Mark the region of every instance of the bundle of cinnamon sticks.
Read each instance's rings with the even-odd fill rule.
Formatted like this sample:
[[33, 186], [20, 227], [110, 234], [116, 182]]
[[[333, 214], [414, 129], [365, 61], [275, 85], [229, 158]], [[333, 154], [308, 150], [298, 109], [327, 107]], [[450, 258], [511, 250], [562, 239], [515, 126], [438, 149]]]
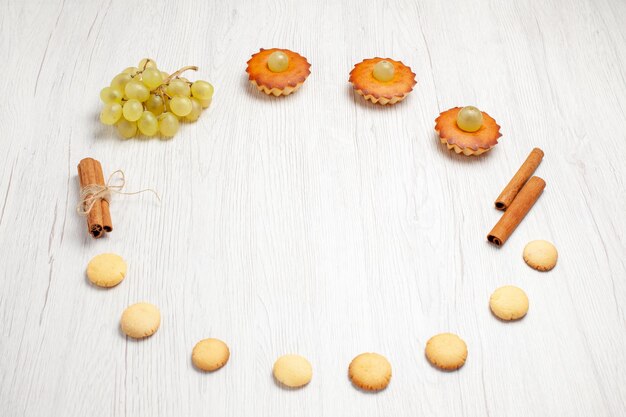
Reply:
[[540, 163], [544, 155], [543, 151], [538, 148], [534, 148], [525, 161], [495, 201], [495, 208], [505, 211], [498, 222], [487, 236], [488, 241], [498, 246], [502, 246], [521, 222], [542, 193], [546, 185], [545, 181], [542, 178], [532, 175]]
[[[109, 201], [105, 198], [97, 198], [86, 214], [87, 220], [88, 232], [95, 238], [99, 238], [112, 231], [113, 229], [109, 206]], [[97, 186], [104, 188], [105, 184], [102, 167], [99, 161], [92, 158], [83, 158], [78, 165], [78, 172], [80, 183], [81, 191], [86, 189], [86, 187]], [[93, 194], [86, 194], [83, 199], [89, 199], [93, 197]]]

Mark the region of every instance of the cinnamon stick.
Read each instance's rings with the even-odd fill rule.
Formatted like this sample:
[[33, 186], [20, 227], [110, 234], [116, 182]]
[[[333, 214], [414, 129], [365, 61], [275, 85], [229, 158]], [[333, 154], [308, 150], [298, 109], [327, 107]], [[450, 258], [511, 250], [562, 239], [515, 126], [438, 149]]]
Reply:
[[498, 222], [487, 236], [488, 241], [498, 246], [502, 246], [517, 227], [540, 196], [544, 189], [546, 184], [544, 180], [534, 175], [521, 189], [509, 207], [502, 216]]
[[[110, 214], [109, 205], [109, 201], [102, 199], [100, 201], [102, 208], [102, 225], [105, 232], [110, 233], [113, 229], [112, 222]], [[94, 159], [96, 179], [98, 185], [105, 185], [102, 167], [100, 162]]]
[[[102, 237], [107, 232], [112, 230], [112, 226], [111, 221], [108, 202], [105, 200], [98, 200], [91, 208], [87, 216], [87, 220], [88, 232], [95, 238]], [[81, 190], [85, 187], [92, 185], [96, 185], [105, 186], [102, 170], [100, 163], [92, 158], [85, 158], [78, 164], [78, 171]], [[87, 199], [92, 195], [86, 195]]]
[[539, 148], [534, 148], [516, 173], [495, 201], [495, 207], [500, 210], [506, 210], [511, 204], [520, 190], [528, 180], [541, 162], [541, 161], [545, 153]]

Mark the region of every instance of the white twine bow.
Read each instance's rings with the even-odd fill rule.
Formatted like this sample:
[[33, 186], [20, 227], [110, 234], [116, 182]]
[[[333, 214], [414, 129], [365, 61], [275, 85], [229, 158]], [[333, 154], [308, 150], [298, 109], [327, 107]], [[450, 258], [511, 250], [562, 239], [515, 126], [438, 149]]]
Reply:
[[[124, 172], [121, 170], [116, 170], [108, 178], [106, 185], [91, 184], [81, 188], [80, 196], [80, 200], [77, 206], [77, 211], [80, 215], [87, 216], [95, 204], [101, 200], [105, 200], [110, 203], [111, 194], [133, 195], [151, 191], [161, 203], [160, 197], [156, 191], [152, 189], [145, 189], [133, 192], [125, 192], [121, 191], [124, 187], [126, 182]], [[112, 182], [116, 174], [119, 174], [119, 181], [114, 185]]]

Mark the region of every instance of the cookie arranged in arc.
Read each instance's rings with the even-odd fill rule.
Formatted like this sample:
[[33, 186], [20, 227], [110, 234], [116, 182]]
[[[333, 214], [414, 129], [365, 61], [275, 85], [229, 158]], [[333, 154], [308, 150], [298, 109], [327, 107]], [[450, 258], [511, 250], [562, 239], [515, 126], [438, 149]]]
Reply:
[[312, 367], [309, 361], [302, 356], [294, 354], [288, 354], [282, 356], [277, 359], [273, 367], [273, 375], [276, 380], [282, 384], [291, 388], [298, 388], [306, 385], [312, 380]]
[[[285, 96], [294, 92], [299, 89], [310, 74], [310, 64], [306, 58], [295, 52], [285, 49], [274, 48], [266, 49], [261, 48], [259, 52], [253, 55], [247, 62], [247, 66], [246, 71], [249, 76], [249, 81], [259, 90], [269, 95], [280, 96]], [[284, 53], [288, 59], [288, 64], [287, 69], [281, 72], [273, 72], [268, 65], [269, 56], [278, 51]]]
[[508, 285], [501, 287], [495, 290], [491, 296], [489, 302], [490, 308], [494, 315], [503, 320], [509, 321], [521, 319], [523, 317], [527, 314], [529, 307], [529, 301], [527, 296], [524, 291], [517, 287]]
[[118, 285], [125, 277], [127, 271], [127, 267], [126, 263], [122, 257], [116, 254], [110, 253], [105, 253], [96, 256], [89, 261], [86, 272], [89, 281], [93, 284], [100, 287], [109, 288]]
[[443, 333], [434, 336], [429, 339], [426, 345], [425, 354], [430, 363], [439, 368], [445, 370], [454, 370], [458, 369], [464, 365], [468, 354], [467, 347], [464, 341], [457, 335], [450, 333]]
[[385, 389], [388, 385], [392, 376], [392, 370], [391, 365], [385, 357], [377, 353], [362, 353], [353, 359], [349, 366], [349, 376], [353, 384], [364, 390], [371, 391], [377, 391]]
[[536, 240], [528, 243], [525, 247], [523, 253], [524, 261], [531, 267], [539, 271], [548, 271], [554, 268], [557, 262], [558, 254], [556, 247], [550, 242], [543, 240]]
[[467, 156], [474, 155], [476, 156], [488, 151], [498, 144], [498, 140], [502, 135], [500, 132], [500, 127], [492, 117], [485, 112], [481, 112], [483, 117], [483, 125], [477, 131], [473, 132], [465, 131], [458, 127], [457, 122], [457, 116], [463, 107], [455, 107], [441, 113], [435, 120], [435, 131], [440, 136], [440, 141], [446, 145], [448, 149], [454, 150], [457, 154], [462, 153]]
[[195, 345], [192, 351], [192, 361], [195, 367], [201, 370], [211, 372], [220, 369], [228, 362], [230, 355], [229, 347], [221, 340], [213, 338], [208, 338], [200, 341]]
[[138, 339], [151, 336], [157, 331], [160, 325], [160, 312], [157, 307], [149, 303], [141, 302], [129, 306], [123, 313], [121, 317], [120, 323], [122, 330], [127, 336]]
[[[383, 105], [390, 104], [394, 104], [403, 100], [410, 93], [417, 82], [415, 79], [416, 74], [412, 72], [411, 68], [401, 62], [388, 58], [374, 57], [376, 58], [365, 59], [360, 63], [356, 64], [350, 73], [349, 80], [353, 85], [355, 91], [369, 101]], [[380, 61], [386, 61], [393, 65], [394, 72], [392, 80], [386, 81], [380, 81], [374, 77], [374, 68]]]

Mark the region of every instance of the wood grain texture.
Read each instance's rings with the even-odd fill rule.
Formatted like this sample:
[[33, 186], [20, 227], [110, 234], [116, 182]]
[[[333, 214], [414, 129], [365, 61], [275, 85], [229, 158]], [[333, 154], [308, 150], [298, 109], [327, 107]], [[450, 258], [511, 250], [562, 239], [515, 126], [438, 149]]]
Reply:
[[[626, 416], [626, 260], [626, 128], [626, 3], [620, 0], [420, 1], [156, 1], [0, 0], [0, 107], [0, 415], [5, 416], [320, 416]], [[217, 86], [213, 104], [195, 125], [184, 125], [174, 140], [119, 140], [113, 129], [99, 124], [99, 91], [115, 74], [147, 55], [169, 71], [189, 63], [201, 66], [198, 76]], [[149, 195], [116, 198], [111, 205], [116, 230], [104, 240], [92, 241], [75, 209], [78, 195], [76, 163], [86, 155], [100, 159], [106, 174], [124, 168], [129, 190], [152, 187], [164, 197], [160, 205]], [[503, 248], [494, 248], [484, 238], [501, 214], [492, 202], [535, 145], [547, 155], [537, 172], [548, 184], [544, 194]], [[453, 155], [435, 139], [432, 122], [441, 110], [464, 104], [476, 104], [498, 120], [504, 135], [495, 149], [479, 159]], [[418, 84], [406, 101], [387, 109], [370, 105], [354, 94], [346, 80], [353, 64], [371, 56], [389, 56], [406, 62], [417, 74]], [[298, 93], [281, 100], [262, 96], [246, 81], [245, 61], [261, 47], [284, 47], [300, 52], [312, 63], [312, 74]], [[388, 390], [372, 396], [353, 389], [346, 376], [350, 359], [367, 350], [387, 355], [395, 372]], [[422, 353], [429, 336], [446, 330], [458, 333], [469, 345], [468, 363], [458, 372], [442, 373], [429, 366]], [[143, 299], [161, 307], [162, 327], [152, 339], [136, 342], [122, 337], [117, 323], [125, 306]], [[130, 263], [126, 280], [116, 288], [102, 291], [89, 285], [83, 273], [90, 258], [107, 250], [121, 254]], [[279, 354], [299, 352], [314, 364], [314, 380], [303, 390], [285, 391], [272, 382], [271, 366]], [[521, 322], [503, 324], [490, 315], [487, 298], [496, 287], [516, 284], [528, 293], [531, 310]], [[189, 358], [195, 342], [209, 336], [227, 341], [233, 354], [227, 367], [211, 375], [195, 371]], [[530, 239], [552, 240], [561, 253], [557, 268], [543, 275], [523, 265], [522, 249]]]

